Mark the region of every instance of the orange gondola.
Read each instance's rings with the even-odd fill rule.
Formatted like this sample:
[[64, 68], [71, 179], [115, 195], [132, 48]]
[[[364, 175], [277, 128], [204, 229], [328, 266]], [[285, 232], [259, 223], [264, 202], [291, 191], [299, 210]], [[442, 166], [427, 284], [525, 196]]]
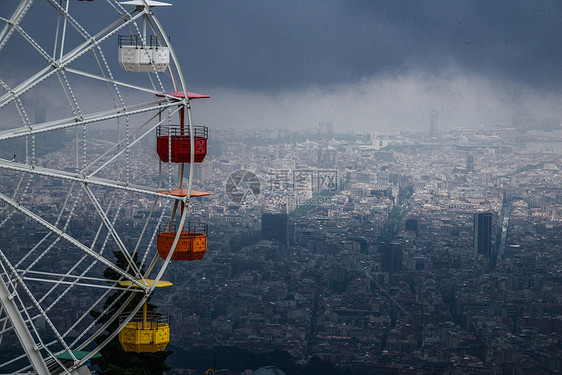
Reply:
[[[206, 223], [196, 223], [188, 222], [182, 231], [175, 250], [170, 260], [186, 260], [188, 261], [199, 260], [203, 258], [207, 249], [207, 237], [208, 227]], [[157, 234], [157, 249], [161, 258], [166, 259], [171, 249], [178, 230], [176, 225], [165, 226], [166, 230], [159, 230]]]

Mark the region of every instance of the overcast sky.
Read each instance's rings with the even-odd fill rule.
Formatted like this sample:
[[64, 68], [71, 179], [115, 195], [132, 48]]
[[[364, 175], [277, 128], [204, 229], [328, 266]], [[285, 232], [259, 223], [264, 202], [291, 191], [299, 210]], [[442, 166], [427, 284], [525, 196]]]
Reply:
[[[499, 125], [536, 122], [549, 118], [561, 119], [562, 79], [562, 1], [504, 1], [500, 0], [472, 1], [278, 0], [168, 0], [173, 6], [154, 10], [171, 38], [190, 90], [213, 95], [211, 101], [194, 105], [195, 110], [202, 109], [202, 119], [224, 127], [316, 127], [320, 121], [332, 121], [338, 130], [428, 129], [430, 111], [439, 112], [438, 126], [443, 129], [462, 126]], [[73, 9], [95, 7], [95, 2], [73, 2]], [[101, 16], [91, 22], [108, 22]]]
[[294, 1], [270, 0], [206, 1], [175, 1], [173, 9], [180, 21], [170, 29], [176, 39], [185, 42], [180, 52], [189, 62], [200, 63], [193, 68], [194, 75], [213, 85], [272, 91], [308, 88], [315, 85], [329, 88], [342, 83], [347, 84], [403, 67], [403, 72], [422, 70], [436, 74], [453, 65], [468, 73], [481, 74], [493, 80], [508, 80], [548, 92], [560, 90], [562, 81], [562, 1], [395, 1], [318, 0]]
[[[319, 121], [333, 121], [336, 127], [344, 125], [359, 129], [428, 128], [430, 110], [439, 111], [439, 127], [503, 124], [546, 118], [559, 118], [562, 87], [562, 1], [376, 1], [328, 0], [284, 1], [280, 0], [200, 1], [173, 1], [172, 9], [159, 9], [157, 14], [165, 20], [174, 46], [183, 61], [187, 81], [198, 90], [213, 89], [221, 106], [236, 112], [236, 106], [243, 105], [240, 122], [293, 126], [316, 126]], [[229, 118], [219, 115], [223, 122]]]

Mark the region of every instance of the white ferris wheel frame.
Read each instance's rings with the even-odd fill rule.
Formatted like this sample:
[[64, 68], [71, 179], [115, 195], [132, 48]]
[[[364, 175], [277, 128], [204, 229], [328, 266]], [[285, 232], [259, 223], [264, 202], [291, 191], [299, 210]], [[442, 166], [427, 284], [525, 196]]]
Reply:
[[[189, 176], [193, 176], [194, 160], [194, 134], [190, 101], [185, 82], [178, 59], [160, 22], [152, 12], [151, 6], [163, 4], [148, 0], [138, 0], [113, 6], [119, 7], [125, 16], [94, 35], [90, 35], [72, 17], [69, 11], [70, 0], [58, 1], [48, 0], [53, 7], [57, 8], [63, 21], [62, 30], [58, 29], [53, 54], [49, 55], [19, 24], [35, 0], [22, 0], [10, 19], [0, 19], [5, 25], [0, 31], [0, 54], [11, 36], [17, 32], [49, 62], [47, 66], [12, 89], [0, 81], [4, 94], [0, 96], [0, 109], [15, 102], [24, 126], [0, 131], [0, 141], [16, 138], [31, 137], [33, 141], [31, 153], [26, 149], [26, 159], [24, 163], [0, 159], [0, 169], [22, 173], [20, 185], [24, 176], [40, 176], [68, 181], [72, 183], [57, 222], [69, 201], [75, 186], [81, 187], [90, 200], [108, 232], [124, 253], [128, 254], [129, 266], [123, 271], [111, 261], [94, 251], [64, 230], [46, 220], [22, 204], [23, 196], [18, 200], [0, 192], [0, 200], [9, 208], [22, 214], [48, 230], [46, 237], [54, 235], [57, 241], [64, 240], [84, 253], [84, 257], [89, 257], [118, 273], [121, 278], [131, 282], [128, 287], [120, 287], [116, 284], [107, 285], [107, 280], [72, 274], [73, 268], [63, 274], [30, 270], [19, 270], [9, 262], [0, 245], [0, 344], [4, 334], [13, 328], [25, 353], [9, 362], [14, 362], [27, 356], [30, 364], [21, 371], [32, 370], [40, 374], [50, 374], [49, 366], [57, 363], [65, 373], [74, 374], [127, 324], [150, 296], [168, 266], [178, 242], [188, 214], [188, 209], [183, 210], [171, 250], [154, 277], [154, 283], [148, 283], [145, 278], [155, 269], [157, 254], [144, 273], [137, 268], [115, 228], [112, 220], [93, 194], [91, 187], [98, 186], [125, 192], [137, 193], [174, 203], [173, 217], [179, 202], [188, 207], [192, 188], [191, 177], [187, 183], [187, 196], [181, 197], [170, 194], [164, 195], [157, 188], [133, 184], [129, 180], [121, 181], [98, 177], [97, 174], [117, 158], [129, 152], [130, 148], [155, 129], [161, 122], [144, 130], [143, 125], [137, 128], [143, 132], [133, 142], [129, 139], [121, 141], [99, 158], [108, 158], [93, 171], [87, 171], [97, 160], [79, 168], [74, 172], [42, 167], [35, 164], [34, 136], [45, 132], [89, 125], [104, 121], [166, 110], [173, 114], [181, 107], [186, 109], [190, 136], [191, 158], [189, 165]], [[132, 293], [112, 317], [75, 348], [73, 342], [67, 343], [63, 334], [59, 333], [50, 320], [48, 310], [41, 307], [39, 301], [26, 286], [26, 280], [55, 284], [51, 291], [57, 286], [65, 285], [69, 288], [81, 286], [108, 289], [92, 306], [90, 310], [106, 298], [109, 292], [116, 290], [133, 291], [132, 286], [136, 286], [142, 297], [141, 301], [132, 309], [129, 316], [119, 324], [119, 329], [111, 333], [104, 342], [80, 360], [74, 356], [73, 350], [81, 350], [106, 329], [127, 307], [136, 293]], [[182, 90], [184, 98], [171, 97], [161, 90], [134, 85], [114, 79], [108, 66], [100, 71], [109, 73], [109, 77], [90, 73], [73, 68], [70, 64], [88, 52], [97, 51], [107, 65], [100, 45], [121, 30], [129, 26], [139, 29], [135, 21], [148, 19], [152, 28], [157, 31], [170, 51], [171, 61], [169, 70], [175, 91]], [[96, 113], [82, 114], [70, 87], [65, 92], [69, 102], [74, 101], [75, 116], [32, 125], [19, 101], [21, 96], [52, 76], [56, 76], [63, 82], [67, 73], [111, 84], [119, 94], [119, 87], [124, 87], [161, 96], [158, 100], [125, 107], [124, 105]], [[48, 350], [51, 343], [44, 343], [32, 321], [41, 316], [57, 335], [57, 341], [73, 359], [73, 365], [65, 367], [57, 357], [59, 353]], [[84, 42], [69, 52], [64, 51], [65, 32], [68, 26], [77, 28], [84, 38]], [[31, 300], [31, 304], [40, 311], [39, 316], [29, 316], [24, 300]], [[127, 12], [121, 5], [136, 5], [133, 11]], [[179, 184], [182, 188], [184, 164], [180, 169]], [[117, 149], [117, 153], [110, 157], [109, 152]], [[146, 122], [154, 119], [156, 114]], [[148, 223], [148, 218], [143, 233]]]

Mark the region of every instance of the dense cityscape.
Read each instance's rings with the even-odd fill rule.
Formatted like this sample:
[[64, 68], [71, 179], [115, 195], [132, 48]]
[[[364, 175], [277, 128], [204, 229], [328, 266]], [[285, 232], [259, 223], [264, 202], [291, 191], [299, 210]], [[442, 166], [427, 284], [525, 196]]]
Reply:
[[459, 1], [295, 1], [18, 0], [1, 2], [0, 17], [0, 374], [75, 375], [460, 375], [562, 375], [562, 74], [562, 2], [549, 0], [527, 2], [471, 0]]
[[[163, 277], [175, 286], [156, 293], [152, 301], [161, 313], [169, 314], [171, 327], [172, 367], [181, 351], [195, 348], [236, 347], [258, 353], [276, 350], [287, 351], [296, 363], [305, 364], [315, 357], [356, 373], [405, 374], [437, 373], [460, 374], [536, 374], [559, 373], [562, 355], [562, 275], [560, 249], [562, 227], [560, 124], [556, 121], [543, 121], [538, 131], [519, 126], [438, 131], [431, 116], [427, 132], [342, 133], [328, 121], [310, 129], [244, 130], [218, 129], [211, 133], [208, 157], [194, 168], [194, 188], [208, 191], [211, 196], [194, 198], [189, 219], [209, 224], [208, 251], [202, 261], [171, 263]], [[119, 225], [128, 226], [126, 241], [135, 242], [152, 202], [130, 200]], [[147, 181], [156, 180], [154, 140], [146, 139], [132, 150], [140, 161], [132, 173]], [[0, 240], [6, 250], [17, 251], [26, 233], [14, 236], [3, 230]], [[56, 193], [44, 199], [37, 210], [48, 217], [56, 205]], [[45, 153], [37, 163], [46, 167], [55, 160], [60, 163], [65, 146], [60, 151]], [[76, 318], [71, 310], [61, 311], [55, 325], [70, 326]], [[101, 151], [110, 138], [106, 131], [90, 138]], [[73, 222], [69, 230], [92, 235], [87, 222]], [[74, 262], [72, 253], [51, 254], [49, 261]], [[198, 370], [185, 367], [171, 369], [169, 374], [188, 374]]]

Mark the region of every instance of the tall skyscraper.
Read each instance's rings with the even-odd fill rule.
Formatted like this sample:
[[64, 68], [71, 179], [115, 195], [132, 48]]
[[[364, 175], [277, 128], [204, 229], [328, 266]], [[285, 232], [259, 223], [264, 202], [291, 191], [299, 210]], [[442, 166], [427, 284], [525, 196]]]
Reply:
[[491, 257], [492, 249], [492, 219], [493, 217], [491, 212], [478, 212], [474, 214], [473, 234], [474, 236], [474, 248], [475, 254], [480, 254], [484, 255], [489, 258]]
[[262, 239], [275, 241], [279, 242], [281, 246], [284, 251], [288, 250], [288, 214], [277, 214], [263, 213], [262, 216]]
[[473, 172], [474, 170], [474, 156], [472, 155], [467, 155], [466, 162], [466, 170], [469, 172]]
[[434, 111], [431, 111], [430, 114], [430, 129], [429, 133], [430, 137], [437, 137], [438, 135], [438, 127], [437, 122], [438, 116], [438, 112]]
[[402, 248], [400, 243], [394, 242], [386, 243], [379, 245], [379, 250], [381, 257], [381, 271], [386, 272], [392, 273], [401, 272], [402, 268]]

